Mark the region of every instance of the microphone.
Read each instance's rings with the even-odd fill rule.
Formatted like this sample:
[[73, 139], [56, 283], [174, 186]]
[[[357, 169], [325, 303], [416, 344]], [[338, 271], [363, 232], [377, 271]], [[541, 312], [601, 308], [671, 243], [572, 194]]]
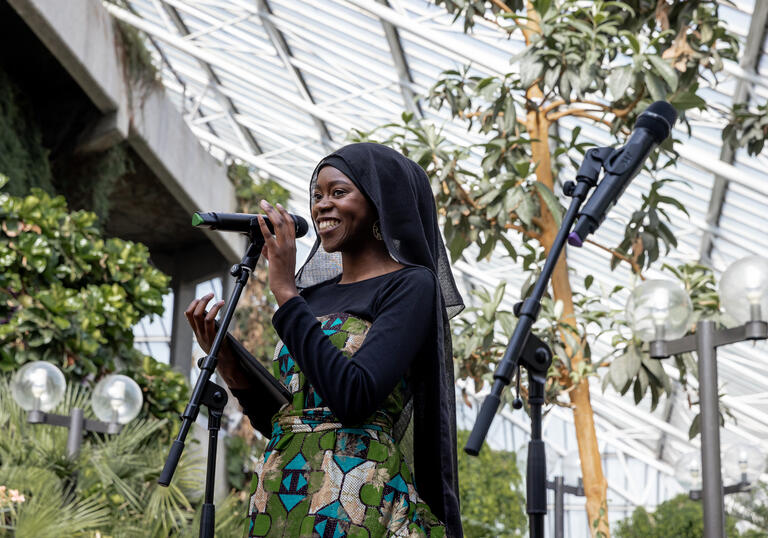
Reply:
[[[212, 230], [229, 231], [239, 232], [249, 234], [255, 231], [261, 237], [261, 232], [256, 219], [259, 215], [240, 213], [195, 212], [192, 218], [192, 225], [197, 227], [208, 228]], [[306, 220], [299, 215], [290, 214], [295, 224], [295, 234], [297, 238], [306, 235], [308, 228], [308, 224]], [[265, 215], [261, 215], [262, 216], [270, 232], [274, 234], [274, 228], [269, 218]]]
[[586, 237], [595, 231], [631, 181], [641, 171], [643, 163], [654, 148], [668, 137], [677, 117], [675, 109], [666, 101], [655, 101], [638, 118], [634, 131], [625, 145], [611, 154], [604, 165], [605, 172], [602, 180], [579, 214], [576, 224], [568, 239], [569, 244], [576, 247], [581, 247]]

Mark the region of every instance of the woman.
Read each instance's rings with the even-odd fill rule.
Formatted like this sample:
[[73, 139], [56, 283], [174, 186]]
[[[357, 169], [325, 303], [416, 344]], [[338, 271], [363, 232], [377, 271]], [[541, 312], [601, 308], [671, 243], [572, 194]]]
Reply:
[[[249, 536], [443, 536], [462, 536], [457, 487], [454, 384], [448, 317], [464, 307], [453, 280], [437, 222], [434, 200], [427, 176], [417, 164], [384, 145], [364, 143], [345, 146], [318, 163], [310, 184], [311, 214], [319, 238], [296, 278], [294, 222], [280, 204], [275, 208], [263, 201], [261, 206], [275, 227], [274, 237], [259, 219], [266, 241], [263, 254], [269, 261], [269, 283], [279, 307], [272, 320], [281, 340], [275, 355], [274, 373], [289, 389], [294, 399], [272, 418], [272, 437], [254, 477], [249, 512]], [[229, 351], [222, 351], [218, 370], [250, 417], [258, 413], [249, 394], [248, 382]], [[192, 302], [186, 314], [202, 347], [209, 348], [214, 336], [214, 319], [224, 302], [216, 303], [207, 314], [205, 309], [211, 295]]]

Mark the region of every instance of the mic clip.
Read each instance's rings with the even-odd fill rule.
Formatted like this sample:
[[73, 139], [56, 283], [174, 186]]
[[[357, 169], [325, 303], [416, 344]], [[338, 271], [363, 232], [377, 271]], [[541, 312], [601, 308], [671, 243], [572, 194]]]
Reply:
[[601, 172], [604, 167], [614, 152], [620, 150], [610, 147], [596, 147], [588, 150], [576, 176], [577, 182], [586, 182], [589, 188], [596, 186]]

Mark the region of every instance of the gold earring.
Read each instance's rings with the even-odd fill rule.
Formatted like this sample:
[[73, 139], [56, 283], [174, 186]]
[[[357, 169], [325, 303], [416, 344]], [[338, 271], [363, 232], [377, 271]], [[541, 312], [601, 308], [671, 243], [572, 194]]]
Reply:
[[373, 235], [375, 239], [379, 240], [383, 240], [383, 236], [380, 229], [380, 222], [377, 220], [373, 225]]

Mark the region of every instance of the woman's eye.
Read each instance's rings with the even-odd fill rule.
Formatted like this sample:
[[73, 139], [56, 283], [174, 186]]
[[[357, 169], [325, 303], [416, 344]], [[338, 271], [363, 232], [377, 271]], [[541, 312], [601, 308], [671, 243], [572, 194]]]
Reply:
[[332, 194], [335, 196], [341, 196], [345, 194], [347, 192], [341, 189], [335, 189]]

